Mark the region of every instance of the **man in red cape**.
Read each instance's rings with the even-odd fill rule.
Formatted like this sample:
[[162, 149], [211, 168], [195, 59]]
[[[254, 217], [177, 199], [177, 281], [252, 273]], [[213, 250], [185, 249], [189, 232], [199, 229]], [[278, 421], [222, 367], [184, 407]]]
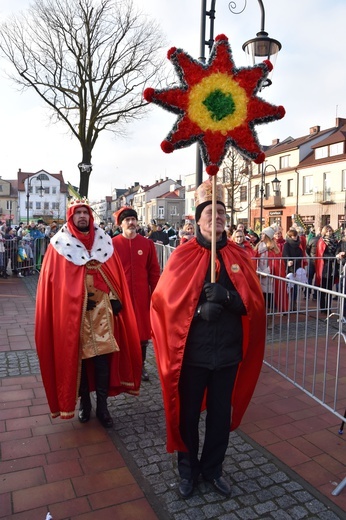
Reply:
[[96, 389], [97, 403], [96, 415], [104, 427], [110, 427], [113, 423], [107, 408], [107, 396], [114, 396], [123, 392], [138, 395], [141, 377], [141, 352], [134, 314], [121, 262], [113, 248], [111, 239], [94, 221], [91, 208], [85, 200], [72, 202], [67, 213], [67, 222], [52, 239], [45, 255], [38, 283], [36, 303], [35, 338], [43, 382], [52, 416], [67, 419], [74, 417], [77, 398], [81, 394], [80, 422], [87, 422], [90, 417], [91, 405], [89, 392]]
[[[166, 419], [168, 453], [178, 450], [178, 467], [181, 480], [179, 486], [180, 495], [185, 498], [191, 495], [200, 473], [219, 493], [230, 495], [230, 485], [222, 475], [222, 465], [229, 440], [229, 431], [238, 427], [252, 396], [262, 365], [265, 340], [265, 313], [263, 296], [253, 264], [247, 253], [227, 238], [224, 230], [226, 214], [221, 194], [217, 194], [216, 237], [217, 258], [216, 263], [216, 283], [210, 283], [212, 212], [211, 214], [212, 184], [207, 180], [196, 191], [195, 198], [197, 231], [196, 237], [176, 249], [171, 255], [152, 296], [151, 317], [153, 340], [162, 388]], [[198, 460], [198, 425], [201, 408], [207, 408], [206, 433], [201, 457]]]
[[122, 206], [114, 215], [117, 225], [122, 227], [122, 233], [112, 239], [113, 245], [119, 256], [123, 266], [135, 314], [142, 350], [142, 381], [149, 381], [149, 376], [145, 365], [148, 342], [151, 338], [150, 315], [150, 300], [160, 276], [160, 268], [156, 251], [153, 241], [147, 239], [137, 233], [138, 216], [136, 211], [132, 207], [126, 206]]

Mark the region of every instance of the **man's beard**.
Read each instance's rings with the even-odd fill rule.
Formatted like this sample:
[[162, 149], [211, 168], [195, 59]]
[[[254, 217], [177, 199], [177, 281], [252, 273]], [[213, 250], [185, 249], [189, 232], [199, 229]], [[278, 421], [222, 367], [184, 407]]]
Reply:
[[89, 231], [89, 225], [87, 224], [81, 224], [76, 226], [78, 230], [82, 232], [86, 232]]

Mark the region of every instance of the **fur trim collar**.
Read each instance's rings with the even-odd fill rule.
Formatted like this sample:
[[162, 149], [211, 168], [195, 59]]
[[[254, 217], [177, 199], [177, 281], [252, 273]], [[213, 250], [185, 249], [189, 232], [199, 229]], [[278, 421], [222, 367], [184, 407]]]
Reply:
[[70, 232], [65, 224], [51, 239], [50, 243], [54, 249], [68, 261], [69, 261], [76, 265], [81, 266], [92, 260], [95, 260], [101, 263], [106, 262], [113, 254], [114, 250], [110, 236], [101, 228], [94, 224], [95, 234], [95, 239], [90, 253], [81, 242], [74, 236]]

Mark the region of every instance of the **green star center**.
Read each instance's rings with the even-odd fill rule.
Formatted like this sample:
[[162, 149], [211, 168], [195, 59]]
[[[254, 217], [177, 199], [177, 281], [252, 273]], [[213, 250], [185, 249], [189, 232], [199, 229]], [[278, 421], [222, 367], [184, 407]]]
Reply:
[[231, 94], [226, 94], [219, 89], [216, 89], [207, 96], [203, 103], [211, 114], [211, 118], [215, 121], [220, 121], [226, 117], [234, 113], [235, 109], [235, 104], [233, 98]]

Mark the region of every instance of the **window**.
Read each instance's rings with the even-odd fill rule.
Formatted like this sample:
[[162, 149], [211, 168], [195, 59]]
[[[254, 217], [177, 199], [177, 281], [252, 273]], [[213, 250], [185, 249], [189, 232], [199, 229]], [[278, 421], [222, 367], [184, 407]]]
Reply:
[[44, 202], [44, 210], [49, 210], [49, 202]]
[[268, 199], [270, 195], [270, 184], [268, 183], [265, 184], [265, 188], [264, 195], [265, 199]]
[[41, 210], [41, 202], [36, 202], [36, 210]]
[[240, 201], [242, 202], [247, 201], [247, 187], [245, 186], [241, 186], [240, 189]]
[[260, 187], [259, 185], [255, 185], [255, 197], [256, 199], [260, 198]]
[[342, 170], [342, 188], [341, 186], [342, 191], [345, 191], [346, 189], [346, 170]]
[[159, 219], [163, 219], [164, 217], [164, 208], [163, 206], [159, 206], [158, 211], [158, 217]]
[[319, 159], [328, 157], [328, 146], [322, 146], [324, 147], [317, 148], [315, 151], [315, 159]]
[[285, 156], [280, 157], [280, 169], [287, 168], [289, 167], [289, 155]]
[[4, 191], [3, 190], [3, 187], [1, 183], [0, 185], [0, 192]]
[[57, 188], [55, 187], [50, 188], [52, 189], [52, 194], [56, 194], [57, 192]]
[[171, 216], [176, 215], [177, 215], [177, 207], [175, 206], [171, 206], [170, 210], [170, 214]]
[[222, 182], [225, 184], [230, 182], [231, 171], [229, 167], [224, 167], [222, 171]]
[[293, 179], [288, 179], [287, 182], [287, 195], [288, 197], [293, 196]]
[[303, 176], [303, 194], [311, 194], [313, 191], [313, 175]]
[[44, 193], [49, 195], [50, 191], [49, 187], [45, 187], [44, 189]]
[[12, 210], [12, 201], [7, 201], [6, 204], [7, 210], [11, 212]]
[[343, 154], [344, 152], [344, 142], [340, 142], [338, 143], [337, 143], [330, 145], [330, 156], [334, 156], [336, 155]]
[[52, 210], [59, 210], [59, 203], [57, 202], [52, 202]]

